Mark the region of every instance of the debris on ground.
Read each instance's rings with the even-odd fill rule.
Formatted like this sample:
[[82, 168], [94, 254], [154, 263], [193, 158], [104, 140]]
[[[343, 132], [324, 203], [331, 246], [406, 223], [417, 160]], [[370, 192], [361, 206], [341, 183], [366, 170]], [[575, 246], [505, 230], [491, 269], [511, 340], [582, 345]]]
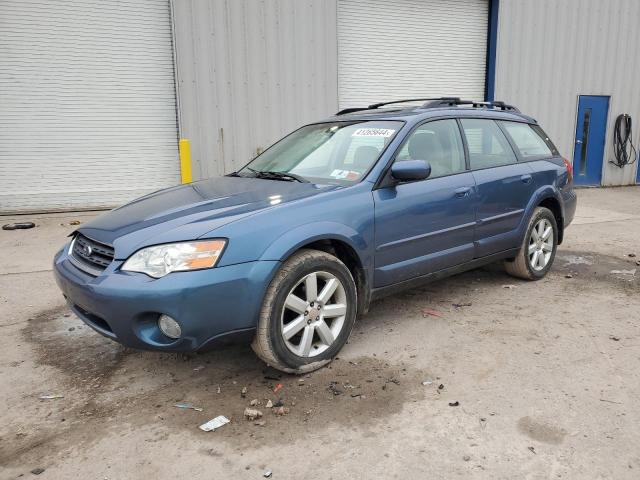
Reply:
[[263, 413], [259, 410], [247, 407], [244, 411], [244, 416], [247, 420], [252, 421], [253, 421], [262, 417]]
[[216, 417], [209, 421], [199, 426], [200, 429], [206, 432], [213, 431], [221, 427], [230, 422], [230, 420], [221, 414], [220, 416]]
[[637, 257], [636, 256], [636, 254], [634, 253], [630, 253], [629, 252], [628, 257], [633, 258]]
[[472, 306], [472, 303], [470, 302], [466, 302], [462, 303], [453, 303], [452, 306], [456, 308], [468, 307]]
[[38, 467], [39, 468], [35, 468], [30, 471], [33, 475], [38, 475], [42, 474], [45, 470], [44, 468]]
[[35, 223], [31, 222], [18, 222], [16, 223], [12, 223], [3, 225], [2, 228], [4, 230], [11, 230], [26, 229], [30, 229], [36, 227]]
[[43, 400], [60, 399], [64, 398], [64, 396], [59, 394], [44, 394], [39, 396], [39, 399]]
[[272, 471], [270, 470], [266, 470], [263, 475], [264, 478], [270, 478], [272, 475]]
[[264, 426], [266, 425], [266, 421], [262, 420], [258, 420], [260, 421], [254, 421], [254, 425], [259, 426]]
[[272, 408], [273, 406], [273, 402], [270, 400], [268, 400], [265, 406], [267, 408]]
[[534, 447], [533, 446], [529, 446], [531, 447], [528, 447], [528, 451], [529, 449], [533, 454], [537, 454], [537, 452], [536, 452]]
[[69, 225], [73, 226], [80, 225], [82, 222], [78, 220], [73, 220], [69, 222]]
[[607, 399], [602, 399], [601, 397], [600, 401], [603, 402], [615, 404], [621, 405], [624, 403], [620, 402]]
[[449, 405], [451, 407], [455, 407], [459, 406], [459, 401], [454, 401], [456, 402], [449, 402], [448, 406]]
[[282, 406], [273, 409], [273, 413], [278, 416], [283, 416], [289, 413], [290, 411], [290, 409], [286, 407]]
[[277, 393], [278, 392], [283, 388], [283, 384], [279, 383], [278, 383], [273, 390], [273, 393]]
[[442, 314], [439, 312], [435, 310], [429, 309], [423, 309], [422, 312], [423, 317], [427, 317], [430, 316], [442, 318]]
[[252, 399], [250, 402], [250, 406], [257, 406], [259, 402], [258, 399]]
[[247, 390], [248, 392], [247, 387], [243, 387], [241, 391], [241, 396], [242, 398], [246, 398]]
[[503, 285], [502, 288], [507, 289], [513, 289], [517, 288], [517, 286], [512, 284], [505, 284], [507, 285]]
[[425, 380], [427, 381], [423, 381], [422, 384], [423, 386], [427, 386], [433, 384], [434, 382], [430, 380]]
[[193, 371], [199, 371], [204, 369], [205, 367], [204, 365], [200, 365], [198, 366], [194, 368], [193, 367]]
[[284, 406], [284, 403], [282, 399], [280, 399], [273, 404], [273, 407], [276, 408]]
[[329, 383], [328, 390], [335, 396], [341, 395], [344, 392], [338, 388], [337, 387], [338, 382], [334, 381], [332, 381]]
[[438, 389], [439, 390], [443, 390], [444, 388], [444, 384], [439, 384]]
[[219, 384], [217, 387], [217, 392], [215, 393], [220, 394], [221, 392], [221, 388]]
[[351, 394], [351, 397], [354, 398], [366, 398], [360, 393], [355, 393]]
[[573, 275], [571, 274], [567, 274], [566, 273], [565, 278], [569, 279], [573, 278]]
[[174, 404], [174, 407], [185, 410], [192, 410], [200, 412], [204, 411], [202, 410], [204, 409], [200, 407], [196, 407], [189, 403], [176, 403], [178, 404]]
[[636, 273], [636, 269], [625, 270], [623, 269], [621, 270], [611, 270], [611, 274], [636, 276], [635, 275]]
[[618, 341], [620, 341], [620, 338], [612, 335], [613, 336], [609, 336], [609, 340], [610, 339], [617, 342]]
[[470, 461], [471, 457], [468, 455], [464, 455], [463, 458], [464, 461], [466, 462]]

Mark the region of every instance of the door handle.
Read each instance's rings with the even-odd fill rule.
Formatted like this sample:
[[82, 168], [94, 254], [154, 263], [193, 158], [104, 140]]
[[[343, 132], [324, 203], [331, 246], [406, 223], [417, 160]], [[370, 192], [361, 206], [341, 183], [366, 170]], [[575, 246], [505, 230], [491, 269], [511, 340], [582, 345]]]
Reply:
[[532, 181], [532, 176], [529, 174], [525, 174], [521, 176], [521, 181], [526, 184], [530, 184]]
[[467, 186], [465, 187], [461, 187], [455, 190], [455, 195], [460, 198], [469, 196], [470, 193], [472, 189], [472, 187]]

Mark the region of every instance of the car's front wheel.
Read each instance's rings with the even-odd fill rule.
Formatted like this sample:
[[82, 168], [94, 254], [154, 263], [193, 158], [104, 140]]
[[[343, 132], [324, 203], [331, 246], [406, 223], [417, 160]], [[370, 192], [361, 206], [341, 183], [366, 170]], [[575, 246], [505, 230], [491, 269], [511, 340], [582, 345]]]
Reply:
[[357, 306], [356, 285], [348, 268], [337, 258], [325, 252], [306, 249], [297, 252], [284, 262], [269, 286], [262, 306], [256, 334], [252, 346], [257, 355], [274, 368], [291, 373], [303, 373], [315, 370], [330, 362], [347, 341], [355, 321]]
[[553, 214], [549, 209], [542, 207], [537, 207], [534, 211], [529, 223], [520, 251], [514, 260], [505, 262], [505, 270], [512, 276], [530, 280], [537, 280], [543, 278], [551, 268], [556, 252], [558, 241], [558, 229], [556, 220]]

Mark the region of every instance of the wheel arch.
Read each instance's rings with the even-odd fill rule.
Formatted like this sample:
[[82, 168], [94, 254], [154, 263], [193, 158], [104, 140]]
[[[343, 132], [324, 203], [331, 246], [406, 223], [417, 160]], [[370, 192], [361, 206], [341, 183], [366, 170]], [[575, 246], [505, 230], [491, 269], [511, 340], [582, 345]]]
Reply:
[[553, 214], [558, 227], [558, 240], [559, 244], [562, 242], [564, 233], [564, 210], [560, 192], [551, 185], [546, 185], [539, 189], [531, 196], [520, 226], [520, 233], [519, 237], [523, 239], [530, 219], [537, 207], [544, 207], [549, 209]]
[[355, 281], [358, 298], [357, 306], [358, 316], [367, 312], [370, 300], [370, 275], [368, 269], [368, 257], [366, 253], [370, 247], [362, 235], [348, 226], [331, 222], [322, 222], [330, 225], [315, 224], [303, 226], [288, 232], [273, 243], [263, 254], [261, 260], [275, 260], [284, 261], [301, 249], [313, 249], [325, 252], [335, 256], [345, 264], [351, 273]]
[[336, 257], [345, 264], [351, 273], [356, 284], [357, 298], [357, 309], [358, 315], [362, 315], [366, 313], [369, 305], [370, 289], [366, 274], [360, 258], [354, 248], [347, 243], [341, 240], [332, 238], [324, 238], [306, 244], [301, 246], [297, 251], [301, 249], [313, 249], [323, 251]]
[[558, 228], [558, 244], [561, 244], [563, 240], [564, 227], [563, 214], [561, 205], [557, 198], [552, 196], [548, 196], [543, 199], [539, 202], [537, 206], [546, 208], [550, 210], [553, 214], [557, 224]]

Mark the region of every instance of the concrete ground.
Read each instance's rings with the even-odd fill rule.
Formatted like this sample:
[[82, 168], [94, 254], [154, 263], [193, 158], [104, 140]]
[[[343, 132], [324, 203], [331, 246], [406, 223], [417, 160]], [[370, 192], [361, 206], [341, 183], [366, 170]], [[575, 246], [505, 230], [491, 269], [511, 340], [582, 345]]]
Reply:
[[[301, 379], [267, 370], [246, 345], [192, 356], [129, 351], [91, 331], [68, 311], [51, 275], [51, 258], [73, 228], [71, 220], [88, 221], [94, 213], [36, 216], [37, 229], [0, 232], [0, 479], [35, 478], [34, 469], [44, 469], [38, 479], [221, 478], [257, 479], [270, 469], [274, 479], [417, 478], [511, 478], [640, 479], [640, 265], [640, 188], [630, 188], [579, 190], [579, 209], [548, 277], [538, 283], [513, 280], [496, 267], [473, 271], [377, 302], [359, 323], [340, 357], [328, 367]], [[255, 398], [264, 414], [263, 424], [243, 420], [243, 409]], [[225, 415], [232, 421], [215, 432], [204, 433], [197, 426], [218, 415]], [[290, 414], [276, 417], [264, 404], [282, 398]], [[176, 409], [175, 402], [189, 402], [203, 411]], [[330, 382], [337, 382], [338, 396], [329, 389]], [[39, 399], [45, 393], [64, 398]], [[635, 275], [610, 271], [636, 270]], [[272, 391], [277, 384], [284, 385], [276, 395]]]

